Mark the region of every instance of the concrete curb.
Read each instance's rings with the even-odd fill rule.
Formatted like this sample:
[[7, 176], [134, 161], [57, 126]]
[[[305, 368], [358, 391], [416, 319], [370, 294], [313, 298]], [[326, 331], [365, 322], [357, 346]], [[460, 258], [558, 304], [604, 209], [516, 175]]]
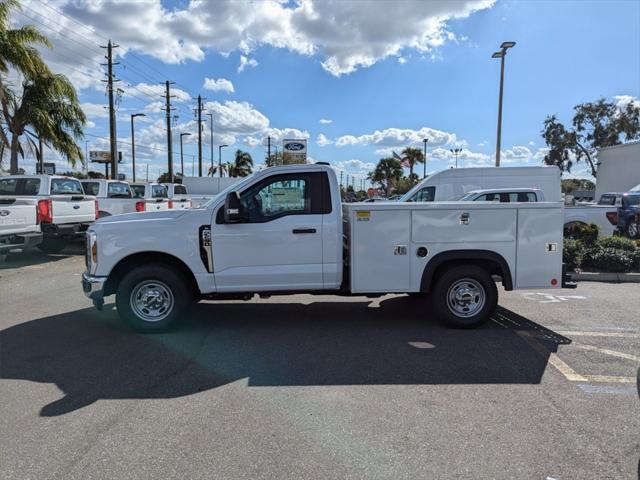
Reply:
[[609, 282], [614, 283], [640, 283], [640, 273], [618, 273], [600, 272], [602, 273], [594, 272], [584, 272], [578, 273], [574, 272], [569, 274], [572, 280], [577, 281]]

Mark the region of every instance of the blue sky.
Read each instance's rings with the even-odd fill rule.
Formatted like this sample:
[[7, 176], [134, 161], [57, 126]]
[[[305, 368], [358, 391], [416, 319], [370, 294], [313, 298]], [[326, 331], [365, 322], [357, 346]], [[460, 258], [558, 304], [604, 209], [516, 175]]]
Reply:
[[[21, 23], [33, 23], [54, 40], [54, 51], [47, 54], [55, 69], [68, 74], [78, 87], [90, 121], [86, 139], [90, 148], [106, 148], [108, 131], [98, 46], [108, 37], [119, 43], [120, 65], [115, 68], [123, 93], [118, 112], [118, 134], [125, 159], [124, 171], [130, 170], [130, 113], [147, 112], [147, 118], [135, 120], [139, 173], [149, 164], [152, 177], [166, 169], [166, 138], [163, 130], [159, 81], [170, 79], [176, 82], [174, 150], [178, 164], [178, 132], [194, 132], [185, 146], [187, 166], [196, 152], [192, 97], [201, 94], [214, 118], [214, 143], [233, 143], [223, 154], [228, 161], [237, 147], [250, 152], [258, 164], [264, 160], [263, 138], [272, 134], [276, 146], [283, 136], [308, 136], [310, 158], [331, 162], [336, 168], [361, 178], [382, 157], [409, 145], [421, 147], [421, 137], [429, 137], [427, 172], [448, 168], [452, 161], [449, 148], [463, 147], [460, 165], [492, 165], [495, 148], [499, 61], [490, 57], [504, 39], [518, 42], [506, 57], [502, 160], [508, 165], [539, 164], [544, 153], [540, 132], [545, 115], [554, 113], [569, 122], [573, 105], [603, 97], [622, 103], [640, 97], [640, 1], [475, 1], [432, 4], [425, 2], [238, 2], [135, 2], [124, 0], [112, 4], [24, 1], [25, 9], [16, 19]], [[203, 155], [209, 161], [209, 126], [206, 122]], [[206, 78], [219, 89], [205, 89]], [[575, 175], [582, 175], [585, 169], [576, 167]]]

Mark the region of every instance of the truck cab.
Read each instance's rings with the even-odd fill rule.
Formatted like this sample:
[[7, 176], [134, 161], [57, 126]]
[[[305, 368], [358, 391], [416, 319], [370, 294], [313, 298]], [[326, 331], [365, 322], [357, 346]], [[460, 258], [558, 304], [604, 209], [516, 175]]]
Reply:
[[136, 201], [133, 196], [131, 189], [128, 183], [118, 180], [96, 179], [88, 179], [81, 182], [84, 190], [87, 195], [93, 196], [97, 199], [99, 210], [99, 218], [109, 216], [135, 212], [136, 210]]
[[99, 309], [108, 295], [116, 294], [116, 305], [121, 318], [138, 331], [149, 332], [162, 330], [175, 323], [195, 299], [237, 299], [297, 293], [380, 296], [389, 293], [407, 293], [418, 296], [432, 295], [437, 315], [451, 326], [468, 329], [487, 321], [497, 305], [498, 292], [493, 278], [499, 278], [505, 288], [559, 288], [565, 284], [562, 268], [562, 202], [516, 202], [505, 204], [490, 202], [433, 202], [429, 204], [410, 202], [364, 203], [342, 204], [337, 179], [331, 166], [316, 164], [280, 166], [264, 169], [227, 188], [201, 208], [151, 212], [100, 219], [87, 234], [87, 269], [83, 276], [83, 289]]

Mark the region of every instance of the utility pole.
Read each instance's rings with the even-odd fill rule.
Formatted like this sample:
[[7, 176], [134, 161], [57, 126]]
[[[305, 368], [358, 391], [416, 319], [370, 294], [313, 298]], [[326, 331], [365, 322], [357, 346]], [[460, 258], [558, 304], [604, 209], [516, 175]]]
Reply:
[[169, 180], [172, 184], [174, 180], [173, 173], [173, 159], [172, 144], [171, 121], [171, 102], [170, 85], [174, 83], [168, 80], [165, 83], [165, 106], [166, 120], [167, 140], [168, 162], [168, 172]]
[[340, 187], [342, 187], [343, 177], [343, 172], [341, 169], [340, 174]]
[[114, 79], [113, 70], [113, 65], [119, 64], [113, 62], [112, 53], [113, 48], [117, 48], [119, 46], [114, 44], [109, 39], [107, 46], [100, 46], [107, 49], [107, 64], [101, 64], [107, 66], [108, 70], [107, 75], [107, 80], [102, 81], [107, 83], [107, 85], [109, 108], [110, 143], [111, 171], [111, 178], [116, 178], [117, 174], [118, 156], [117, 149], [116, 120], [114, 104], [114, 91], [113, 84], [120, 80]]
[[267, 148], [268, 146], [268, 161], [271, 161], [271, 138], [269, 135], [267, 138], [268, 143]]
[[505, 57], [508, 49], [515, 46], [516, 42], [510, 41], [501, 43], [501, 50], [492, 54], [492, 58], [501, 58], [501, 64], [500, 78], [499, 95], [498, 118], [496, 149], [496, 167], [500, 167], [501, 145], [502, 112], [503, 98], [504, 68], [505, 62]]
[[41, 135], [38, 137], [39, 145], [39, 156], [38, 160], [39, 164], [39, 173], [42, 174], [44, 173], [44, 146]]
[[426, 151], [428, 140], [427, 138], [423, 139], [424, 149], [423, 168], [423, 179], [426, 178], [426, 165], [427, 153]]
[[198, 107], [197, 111], [198, 119], [198, 167], [199, 177], [202, 177], [202, 117], [202, 98], [199, 94], [197, 99], [198, 103]]
[[214, 164], [213, 161], [214, 148], [213, 141], [213, 115], [212, 113], [208, 113], [205, 115], [209, 116], [210, 122], [210, 158], [211, 168], [213, 169]]

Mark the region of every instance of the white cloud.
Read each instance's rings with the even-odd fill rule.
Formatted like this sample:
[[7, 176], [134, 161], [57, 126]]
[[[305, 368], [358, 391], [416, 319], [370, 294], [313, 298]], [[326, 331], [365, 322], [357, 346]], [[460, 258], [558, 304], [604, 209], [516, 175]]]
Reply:
[[321, 133], [317, 136], [316, 143], [318, 146], [323, 147], [333, 144], [334, 142], [326, 137], [323, 133]]
[[358, 159], [348, 159], [350, 160], [335, 161], [330, 163], [332, 167], [339, 173], [355, 175], [361, 178], [364, 178], [370, 172], [375, 169], [375, 163], [369, 162], [364, 162]]
[[329, 124], [333, 123], [333, 120], [329, 119], [325, 119], [323, 118], [318, 121], [322, 124]]
[[405, 57], [400, 56], [397, 58], [397, 62], [400, 64], [404, 64], [408, 61], [407, 60]]
[[209, 90], [216, 92], [220, 91], [225, 92], [232, 93], [235, 91], [232, 82], [227, 79], [223, 78], [218, 79], [208, 78], [205, 77], [203, 88]]
[[530, 146], [534, 146], [537, 144], [533, 141], [529, 141], [528, 144]]
[[[448, 22], [491, 7], [495, 0], [462, 0], [454, 2], [427, 2], [420, 0], [409, 0], [393, 3], [377, 0], [362, 0], [358, 2], [319, 0], [303, 0], [292, 2], [280, 0], [248, 1], [218, 0], [214, 9], [209, 1], [190, 1], [168, 7], [160, 0], [132, 0], [81, 2], [74, 0], [56, 0], [49, 3], [71, 18], [88, 26], [83, 28], [72, 20], [54, 13], [33, 0], [22, 0], [29, 15], [35, 15], [49, 27], [47, 33], [57, 47], [47, 55], [56, 62], [56, 69], [70, 75], [77, 86], [84, 88], [97, 84], [103, 73], [94, 66], [102, 60], [103, 53], [90, 38], [102, 42], [104, 38], [117, 38], [120, 46], [115, 53], [128, 61], [127, 54], [132, 51], [149, 55], [166, 63], [175, 64], [204, 60], [206, 49], [226, 55], [237, 50], [242, 54], [239, 72], [256, 61], [249, 55], [263, 44], [305, 55], [318, 55], [325, 70], [336, 76], [350, 73], [360, 68], [368, 67], [389, 56], [402, 57], [403, 50], [414, 49], [427, 56], [432, 56], [437, 48], [457, 39], [447, 28]], [[67, 32], [75, 32], [74, 41], [69, 41]]]
[[237, 71], [239, 73], [243, 72], [246, 68], [255, 67], [259, 64], [258, 63], [254, 58], [249, 58], [241, 54], [240, 58], [240, 62]]
[[417, 146], [423, 144], [423, 139], [427, 138], [429, 147], [453, 144], [457, 143], [457, 138], [455, 134], [433, 129], [428, 127], [424, 127], [418, 130], [393, 128], [389, 128], [384, 130], [377, 130], [371, 134], [359, 135], [361, 136], [346, 135], [339, 137], [336, 141], [336, 146], [341, 147], [352, 145], [378, 145], [382, 147], [394, 147]]
[[267, 129], [269, 125], [269, 119], [263, 114], [247, 102], [225, 101], [224, 103], [216, 102], [207, 102], [203, 105], [205, 110], [213, 113], [213, 127], [215, 132], [229, 133], [234, 134], [251, 134], [263, 131]]
[[91, 119], [102, 118], [108, 118], [109, 114], [107, 109], [105, 108], [106, 104], [102, 104], [87, 102], [81, 103], [81, 107], [87, 117]]
[[640, 108], [640, 100], [636, 97], [629, 95], [618, 95], [613, 97], [617, 107], [621, 110], [626, 107], [630, 103], [634, 105], [635, 107]]

